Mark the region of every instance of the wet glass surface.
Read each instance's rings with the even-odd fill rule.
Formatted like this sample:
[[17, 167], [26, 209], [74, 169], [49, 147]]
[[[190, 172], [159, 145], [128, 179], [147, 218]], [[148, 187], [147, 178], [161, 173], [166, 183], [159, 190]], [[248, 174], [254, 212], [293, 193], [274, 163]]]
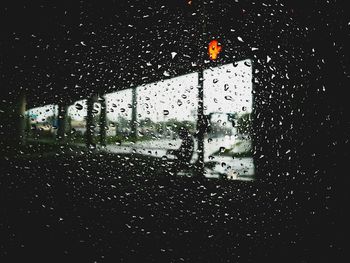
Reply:
[[348, 113], [349, 53], [347, 42], [349, 23], [345, 1], [334, 0], [320, 1], [187, 0], [33, 1], [2, 0], [0, 9], [0, 262], [301, 262], [347, 262], [349, 183], [348, 171], [350, 122]]
[[51, 141], [54, 140], [57, 133], [57, 121], [58, 109], [57, 105], [44, 105], [46, 106], [29, 109], [25, 112], [25, 116], [26, 120], [25, 129], [26, 137], [30, 140], [47, 140]]

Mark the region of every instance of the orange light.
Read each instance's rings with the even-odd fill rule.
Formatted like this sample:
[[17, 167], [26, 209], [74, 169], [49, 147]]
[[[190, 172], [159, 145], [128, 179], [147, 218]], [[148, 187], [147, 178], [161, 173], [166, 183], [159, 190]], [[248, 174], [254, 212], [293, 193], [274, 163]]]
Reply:
[[209, 44], [208, 49], [208, 53], [211, 60], [216, 60], [218, 56], [221, 51], [222, 47], [221, 46], [217, 40], [212, 40]]

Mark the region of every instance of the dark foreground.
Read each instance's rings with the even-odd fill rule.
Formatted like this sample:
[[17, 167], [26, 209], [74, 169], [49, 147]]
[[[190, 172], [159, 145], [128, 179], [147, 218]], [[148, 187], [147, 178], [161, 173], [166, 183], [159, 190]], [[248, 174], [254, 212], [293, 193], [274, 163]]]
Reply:
[[150, 164], [146, 159], [132, 159], [128, 156], [91, 154], [87, 155], [55, 155], [25, 159], [15, 158], [1, 161], [0, 262], [101, 262], [105, 261], [124, 262], [345, 262], [345, 213], [339, 195], [334, 188], [322, 184], [310, 186], [281, 185], [272, 183], [242, 182], [220, 180], [194, 180], [190, 178], [177, 178], [162, 176], [159, 163]]

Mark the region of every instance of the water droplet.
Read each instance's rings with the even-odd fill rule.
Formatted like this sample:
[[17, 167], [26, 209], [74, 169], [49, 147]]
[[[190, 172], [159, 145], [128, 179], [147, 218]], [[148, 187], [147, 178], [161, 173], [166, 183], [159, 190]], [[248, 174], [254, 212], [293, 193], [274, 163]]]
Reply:
[[244, 64], [248, 67], [252, 66], [251, 65], [250, 61], [245, 61]]
[[83, 108], [83, 106], [81, 104], [77, 103], [76, 102], [75, 107], [77, 110], [82, 110]]

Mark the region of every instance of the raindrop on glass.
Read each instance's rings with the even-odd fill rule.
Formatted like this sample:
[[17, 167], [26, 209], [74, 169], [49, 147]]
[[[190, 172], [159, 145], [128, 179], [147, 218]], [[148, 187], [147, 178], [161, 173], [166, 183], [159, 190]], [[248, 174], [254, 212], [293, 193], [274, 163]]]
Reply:
[[82, 110], [83, 108], [83, 106], [81, 104], [77, 103], [76, 102], [75, 107], [77, 110]]

